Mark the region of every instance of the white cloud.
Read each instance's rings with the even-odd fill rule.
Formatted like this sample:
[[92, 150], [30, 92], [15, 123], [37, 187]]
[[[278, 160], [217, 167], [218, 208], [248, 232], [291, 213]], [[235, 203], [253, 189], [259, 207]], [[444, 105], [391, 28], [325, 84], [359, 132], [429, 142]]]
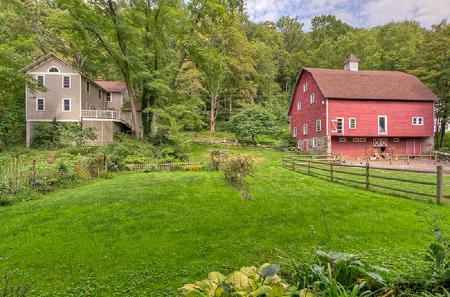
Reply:
[[397, 21], [408, 19], [413, 19], [418, 21], [424, 26], [428, 27], [433, 24], [439, 23], [444, 18], [450, 19], [450, 0], [371, 0], [367, 1], [359, 0], [274, 0], [247, 0], [246, 5], [251, 19], [256, 22], [267, 21], [274, 21], [283, 16], [298, 16], [301, 21], [305, 23], [305, 29], [310, 29], [310, 19], [315, 16], [325, 14], [330, 14], [335, 15], [342, 20], [351, 25], [361, 27], [370, 27], [383, 24], [392, 20]]

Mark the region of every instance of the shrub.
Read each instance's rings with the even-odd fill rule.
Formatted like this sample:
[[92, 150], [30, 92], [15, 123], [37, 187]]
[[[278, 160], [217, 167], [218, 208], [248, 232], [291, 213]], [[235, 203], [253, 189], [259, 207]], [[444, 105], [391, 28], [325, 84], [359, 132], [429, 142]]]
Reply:
[[220, 168], [220, 164], [224, 162], [228, 157], [228, 151], [219, 150], [215, 150], [210, 153], [211, 165], [215, 170], [219, 170]]
[[253, 163], [253, 159], [249, 156], [244, 154], [228, 157], [224, 162], [220, 163], [220, 168], [224, 173], [225, 178], [230, 182], [230, 184], [240, 189], [244, 188], [244, 177], [253, 173], [254, 171]]
[[67, 146], [75, 146], [80, 147], [85, 145], [88, 140], [96, 140], [96, 134], [94, 128], [89, 128], [85, 129], [80, 125], [72, 123], [59, 123], [58, 128], [56, 141], [58, 145], [62, 147]]
[[42, 122], [35, 124], [33, 127], [33, 146], [38, 147], [48, 147], [56, 144], [57, 134], [58, 128], [58, 123], [54, 122]]
[[291, 287], [284, 282], [277, 274], [279, 270], [279, 265], [266, 263], [258, 268], [253, 266], [249, 267], [244, 267], [227, 276], [217, 272], [210, 272], [207, 279], [190, 284], [184, 285], [180, 290], [184, 296], [219, 296], [271, 296], [275, 297], [290, 296], [298, 296], [297, 291], [295, 287]]
[[232, 130], [240, 141], [252, 143], [257, 143], [259, 136], [264, 135], [272, 135], [276, 134], [277, 130], [277, 126], [273, 115], [269, 111], [262, 107], [257, 105], [250, 105], [245, 107], [239, 112], [231, 117], [230, 121], [230, 125]]
[[203, 167], [201, 164], [191, 164], [189, 165], [182, 165], [181, 168], [182, 171], [201, 171]]

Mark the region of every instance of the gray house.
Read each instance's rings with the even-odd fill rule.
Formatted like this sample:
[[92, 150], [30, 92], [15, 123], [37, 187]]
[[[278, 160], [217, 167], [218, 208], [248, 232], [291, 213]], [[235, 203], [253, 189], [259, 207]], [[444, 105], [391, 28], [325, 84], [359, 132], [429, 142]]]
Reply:
[[[22, 70], [36, 80], [38, 85], [45, 87], [45, 91], [32, 91], [27, 84], [25, 93], [26, 119], [26, 145], [30, 146], [33, 140], [33, 127], [40, 122], [71, 122], [79, 124], [84, 128], [92, 128], [96, 129], [97, 139], [87, 144], [92, 145], [103, 145], [113, 141], [113, 136], [116, 131], [130, 131], [134, 130], [127, 89], [125, 83], [120, 81], [93, 81], [71, 66], [52, 54], [47, 54], [26, 67]], [[138, 106], [138, 119], [140, 123], [140, 111]]]

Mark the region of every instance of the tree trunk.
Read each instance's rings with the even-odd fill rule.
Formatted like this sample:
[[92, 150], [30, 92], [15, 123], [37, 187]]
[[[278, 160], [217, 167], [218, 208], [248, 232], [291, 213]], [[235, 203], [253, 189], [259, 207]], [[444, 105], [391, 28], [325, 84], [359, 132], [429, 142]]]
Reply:
[[217, 103], [217, 99], [215, 95], [213, 95], [212, 97], [211, 95], [211, 100], [210, 117], [210, 132], [214, 133], [215, 131], [216, 110]]
[[441, 121], [440, 133], [439, 144], [438, 148], [442, 148], [444, 144], [445, 131], [447, 120], [447, 116], [443, 116], [443, 117]]

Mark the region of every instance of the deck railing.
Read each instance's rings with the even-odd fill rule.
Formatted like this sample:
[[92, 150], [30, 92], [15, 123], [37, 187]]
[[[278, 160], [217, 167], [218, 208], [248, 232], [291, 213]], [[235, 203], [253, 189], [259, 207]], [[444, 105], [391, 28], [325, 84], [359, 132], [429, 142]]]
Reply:
[[122, 120], [121, 112], [119, 111], [105, 110], [82, 110], [82, 117], [85, 118], [105, 119]]

